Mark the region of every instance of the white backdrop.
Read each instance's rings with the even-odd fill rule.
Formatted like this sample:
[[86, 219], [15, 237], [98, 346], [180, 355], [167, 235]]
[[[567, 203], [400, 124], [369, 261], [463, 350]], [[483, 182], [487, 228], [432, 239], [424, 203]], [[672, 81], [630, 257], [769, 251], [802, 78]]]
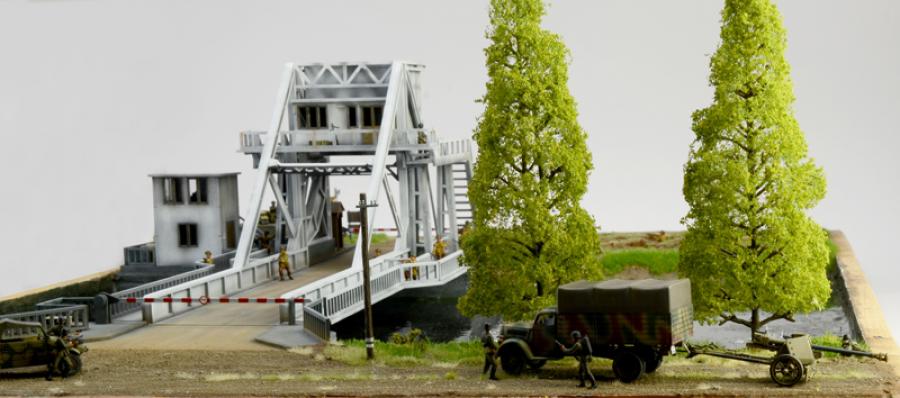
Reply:
[[[0, 0], [0, 171], [3, 190], [0, 205], [0, 296], [121, 265], [123, 247], [153, 239], [150, 172], [240, 171], [242, 207], [253, 182], [249, 158], [236, 153], [240, 130], [266, 128], [283, 63], [408, 60], [425, 64], [425, 123], [447, 137], [469, 136], [482, 107], [474, 102], [484, 91], [487, 1], [271, 1], [263, 2], [207, 0], [51, 1]], [[606, 231], [676, 229], [687, 208], [681, 196], [682, 170], [691, 140], [690, 113], [711, 103], [707, 63], [718, 42], [720, 0], [669, 1], [665, 0], [571, 1], [553, 1], [544, 25], [561, 35], [571, 50], [570, 87], [579, 104], [580, 120], [588, 134], [595, 165], [584, 204]], [[812, 213], [822, 225], [846, 231], [896, 333], [900, 330], [898, 275], [894, 248], [900, 239], [898, 129], [900, 105], [900, 2], [889, 0], [779, 0], [789, 38], [788, 58], [793, 68], [797, 117], [806, 134], [811, 154], [827, 171], [829, 194]], [[346, 204], [354, 202], [364, 180], [347, 178], [337, 183]]]

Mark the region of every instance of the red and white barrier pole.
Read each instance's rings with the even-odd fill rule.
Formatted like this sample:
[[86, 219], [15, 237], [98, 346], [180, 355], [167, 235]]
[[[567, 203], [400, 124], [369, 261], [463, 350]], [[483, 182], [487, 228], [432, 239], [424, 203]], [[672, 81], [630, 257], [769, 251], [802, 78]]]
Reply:
[[284, 303], [303, 303], [305, 298], [295, 298], [291, 299], [279, 298], [251, 298], [243, 297], [235, 298], [229, 297], [209, 298], [205, 295], [198, 298], [189, 297], [177, 298], [168, 297], [158, 298], [143, 297], [145, 298], [131, 297], [126, 298], [126, 302], [131, 303], [188, 303], [188, 304], [196, 302], [204, 305], [210, 303], [275, 303], [279, 304]]

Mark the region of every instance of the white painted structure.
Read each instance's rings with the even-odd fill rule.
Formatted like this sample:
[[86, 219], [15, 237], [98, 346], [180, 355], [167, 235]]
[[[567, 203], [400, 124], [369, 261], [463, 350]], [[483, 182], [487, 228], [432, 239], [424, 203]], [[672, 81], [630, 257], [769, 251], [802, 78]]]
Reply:
[[224, 173], [220, 174], [163, 174], [151, 175], [153, 185], [155, 264], [159, 266], [193, 264], [204, 256], [206, 249], [216, 254], [232, 250], [236, 247], [239, 225], [239, 215], [237, 177], [238, 173]]
[[[406, 250], [415, 256], [430, 252], [436, 238], [439, 234], [453, 251], [457, 246], [457, 229], [472, 215], [466, 199], [467, 181], [471, 178], [472, 150], [469, 140], [441, 141], [435, 132], [424, 128], [421, 106], [421, 65], [395, 62], [390, 64], [345, 63], [335, 64], [287, 65], [269, 130], [265, 132], [246, 132], [241, 134], [241, 150], [252, 156], [258, 171], [255, 189], [252, 193], [245, 225], [255, 226], [267, 185], [272, 190], [279, 204], [277, 222], [277, 234], [284, 230], [289, 234], [287, 248], [306, 264], [321, 251], [328, 251], [333, 241], [330, 214], [330, 178], [343, 175], [371, 175], [366, 189], [367, 197], [379, 199], [380, 207], [368, 210], [371, 229], [376, 211], [390, 211], [399, 233], [395, 251]], [[238, 246], [234, 264], [238, 269], [246, 265], [255, 228], [245, 228]], [[353, 261], [354, 269], [362, 266], [359, 245]], [[360, 160], [331, 162], [331, 156], [352, 157]]]
[[[229, 295], [273, 279], [277, 273], [277, 254], [264, 257], [251, 254], [266, 191], [270, 188], [277, 202], [276, 247], [285, 239], [293, 268], [300, 268], [333, 254], [330, 189], [331, 178], [347, 175], [367, 175], [372, 177], [363, 189], [369, 199], [377, 199], [379, 206], [368, 210], [370, 238], [376, 211], [390, 211], [399, 234], [393, 251], [372, 260], [373, 302], [379, 301], [403, 289], [441, 285], [467, 272], [459, 263], [458, 230], [470, 219], [472, 210], [467, 201], [467, 186], [471, 176], [474, 153], [470, 140], [440, 140], [436, 132], [424, 128], [421, 104], [421, 65], [395, 62], [380, 64], [357, 63], [285, 65], [268, 131], [248, 131], [240, 134], [241, 151], [252, 156], [257, 175], [245, 213], [232, 269], [145, 296], [155, 299]], [[288, 304], [279, 308], [282, 322], [295, 323], [305, 315], [319, 321], [317, 334], [326, 336], [329, 326], [362, 309], [361, 245], [357, 245], [351, 268], [285, 294], [282, 298], [306, 297], [308, 304], [301, 312]], [[189, 303], [143, 303], [144, 320], [151, 323], [191, 309]], [[438, 235], [447, 243], [447, 256], [433, 260], [430, 253]], [[415, 264], [404, 261], [411, 255], [419, 257]], [[353, 159], [331, 162], [333, 155]], [[356, 205], [345, 203], [349, 210]]]

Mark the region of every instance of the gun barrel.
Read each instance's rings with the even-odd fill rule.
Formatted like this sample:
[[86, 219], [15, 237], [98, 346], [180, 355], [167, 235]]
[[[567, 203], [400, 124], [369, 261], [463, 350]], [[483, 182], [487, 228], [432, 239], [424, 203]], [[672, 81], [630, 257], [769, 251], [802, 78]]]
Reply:
[[874, 358], [883, 361], [888, 362], [887, 354], [883, 353], [874, 353], [861, 351], [849, 350], [832, 347], [816, 345], [811, 345], [812, 349], [818, 351], [827, 352], [850, 355], [868, 357]]

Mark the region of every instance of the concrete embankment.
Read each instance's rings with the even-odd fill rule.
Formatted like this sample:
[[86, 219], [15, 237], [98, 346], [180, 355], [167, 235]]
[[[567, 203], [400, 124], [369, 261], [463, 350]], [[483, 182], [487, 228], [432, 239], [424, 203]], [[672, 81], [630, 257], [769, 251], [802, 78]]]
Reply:
[[882, 308], [879, 303], [846, 236], [840, 231], [830, 231], [831, 238], [838, 248], [837, 255], [837, 263], [846, 287], [848, 303], [853, 317], [850, 322], [855, 324], [857, 330], [873, 352], [883, 352], [888, 354], [889, 362], [892, 366], [896, 375], [900, 378], [900, 350], [892, 336], [883, 315]]

